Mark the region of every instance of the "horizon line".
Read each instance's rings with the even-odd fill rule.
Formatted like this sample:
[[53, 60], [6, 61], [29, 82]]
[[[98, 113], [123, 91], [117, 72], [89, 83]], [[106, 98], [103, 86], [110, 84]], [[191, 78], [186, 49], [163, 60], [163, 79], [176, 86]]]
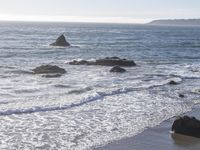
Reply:
[[13, 21], [30, 22], [74, 22], [96, 23], [119, 23], [124, 24], [122, 23], [140, 24], [147, 23], [152, 20], [150, 19], [137, 19], [130, 17], [103, 17], [85, 16], [45, 16], [39, 15], [41, 16], [27, 15], [16, 15], [0, 14], [0, 21]]
[[30, 21], [24, 20], [0, 20], [1, 23], [64, 23], [79, 24], [125, 24], [130, 25], [128, 24], [133, 25], [145, 25], [149, 23], [150, 22], [144, 23], [138, 23], [122, 22], [93, 22], [91, 21], [92, 22], [87, 21], [89, 22], [78, 21], [72, 22], [74, 21], [44, 21], [30, 20], [32, 21], [28, 20]]
[[150, 22], [144, 23], [136, 23], [132, 22], [134, 23], [130, 22], [106, 22], [96, 21], [98, 22], [92, 21], [57, 21], [51, 20], [47, 21], [35, 20], [1, 20], [0, 18], [0, 22], [17, 22], [32, 23], [89, 23], [94, 24], [92, 23], [97, 24], [139, 24], [137, 25], [142, 24], [147, 24]]
[[141, 19], [136, 19], [129, 17], [94, 17], [76, 16], [44, 16], [18, 15], [10, 15], [0, 14], [0, 21], [3, 22], [43, 22], [62, 23], [94, 23], [113, 24], [147, 24], [153, 21], [158, 20], [193, 20], [198, 18], [180, 18], [182, 19], [174, 18], [153, 18], [145, 19], [139, 18]]

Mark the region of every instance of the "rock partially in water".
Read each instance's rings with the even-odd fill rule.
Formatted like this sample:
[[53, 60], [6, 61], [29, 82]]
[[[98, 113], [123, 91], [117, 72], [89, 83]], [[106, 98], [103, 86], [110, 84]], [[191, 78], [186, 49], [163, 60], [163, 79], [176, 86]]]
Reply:
[[57, 38], [59, 39], [55, 40], [57, 41], [49, 45], [54, 46], [59, 46], [66, 47], [70, 46], [70, 45], [66, 40], [64, 35], [61, 35], [61, 36]]
[[176, 133], [185, 135], [194, 137], [199, 138], [200, 138], [200, 121], [198, 120], [194, 117], [184, 116], [185, 117], [181, 117], [175, 120], [172, 126], [172, 131]]
[[113, 67], [110, 71], [111, 72], [119, 73], [123, 73], [127, 71], [126, 70], [118, 66]]
[[97, 65], [106, 66], [134, 66], [136, 65], [134, 61], [131, 60], [121, 59], [117, 57], [107, 57], [107, 58], [96, 60], [95, 64]]
[[184, 98], [186, 96], [182, 94], [179, 94], [179, 95], [180, 98]]
[[71, 62], [68, 63], [71, 65], [93, 65], [108, 66], [125, 66], [127, 67], [136, 66], [136, 64], [133, 60], [121, 59], [118, 57], [107, 57], [103, 59], [98, 59], [94, 61], [90, 61], [84, 60], [79, 61], [75, 60]]
[[66, 73], [65, 69], [61, 68], [57, 66], [49, 65], [44, 65], [37, 67], [34, 69], [33, 70], [34, 74], [55, 74], [53, 75], [58, 74], [62, 74]]
[[172, 85], [178, 85], [178, 83], [172, 80], [173, 81], [171, 81], [167, 84]]
[[68, 63], [71, 65], [92, 65], [92, 62], [91, 61], [81, 60], [79, 61], [75, 60]]

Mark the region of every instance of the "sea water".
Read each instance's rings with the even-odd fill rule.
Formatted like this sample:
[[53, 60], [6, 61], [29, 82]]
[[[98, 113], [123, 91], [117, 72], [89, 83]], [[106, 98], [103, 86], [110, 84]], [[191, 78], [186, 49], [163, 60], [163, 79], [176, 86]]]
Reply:
[[[141, 25], [121, 24], [97, 24], [75, 23], [40, 23], [0, 22], [0, 149], [50, 149], [77, 150], [92, 149], [98, 146], [106, 144], [115, 140], [137, 135], [149, 127], [155, 126], [167, 119], [187, 111], [200, 102], [200, 28], [196, 27], [165, 27]], [[134, 60], [138, 66], [132, 67], [124, 67], [128, 71], [122, 74], [110, 73], [111, 67], [97, 66], [72, 66], [67, 63], [73, 60], [92, 60], [113, 56]], [[47, 64], [56, 65], [65, 69], [68, 72], [59, 78], [45, 78], [40, 75], [34, 75], [29, 73], [36, 67]], [[49, 46], [60, 34], [64, 34], [72, 46], [68, 48], [56, 47]], [[179, 85], [169, 85], [170, 80], [176, 81]], [[184, 94], [185, 98], [180, 98], [178, 94]]]

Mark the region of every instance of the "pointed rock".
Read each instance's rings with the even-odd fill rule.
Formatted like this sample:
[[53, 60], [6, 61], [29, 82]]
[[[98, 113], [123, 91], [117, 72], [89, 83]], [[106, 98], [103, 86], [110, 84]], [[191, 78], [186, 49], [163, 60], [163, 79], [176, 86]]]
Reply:
[[59, 46], [66, 47], [70, 46], [70, 45], [66, 40], [64, 35], [61, 35], [61, 36], [57, 38], [59, 39], [55, 40], [57, 41], [49, 45], [54, 46]]

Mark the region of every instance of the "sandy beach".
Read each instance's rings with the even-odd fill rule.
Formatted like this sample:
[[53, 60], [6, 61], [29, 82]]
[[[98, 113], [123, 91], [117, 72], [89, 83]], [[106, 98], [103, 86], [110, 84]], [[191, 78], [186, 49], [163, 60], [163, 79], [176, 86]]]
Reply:
[[[136, 136], [129, 138], [123, 139], [119, 141], [116, 141], [105, 146], [98, 148], [94, 150], [199, 150], [200, 148], [200, 139], [187, 136], [180, 135], [178, 134], [174, 134], [170, 133], [171, 126], [176, 117], [174, 117], [170, 119], [165, 121], [159, 125], [153, 128], [150, 128], [146, 130], [142, 133]], [[198, 119], [200, 118], [199, 108], [196, 107], [191, 111], [181, 115], [185, 115], [194, 116]]]

